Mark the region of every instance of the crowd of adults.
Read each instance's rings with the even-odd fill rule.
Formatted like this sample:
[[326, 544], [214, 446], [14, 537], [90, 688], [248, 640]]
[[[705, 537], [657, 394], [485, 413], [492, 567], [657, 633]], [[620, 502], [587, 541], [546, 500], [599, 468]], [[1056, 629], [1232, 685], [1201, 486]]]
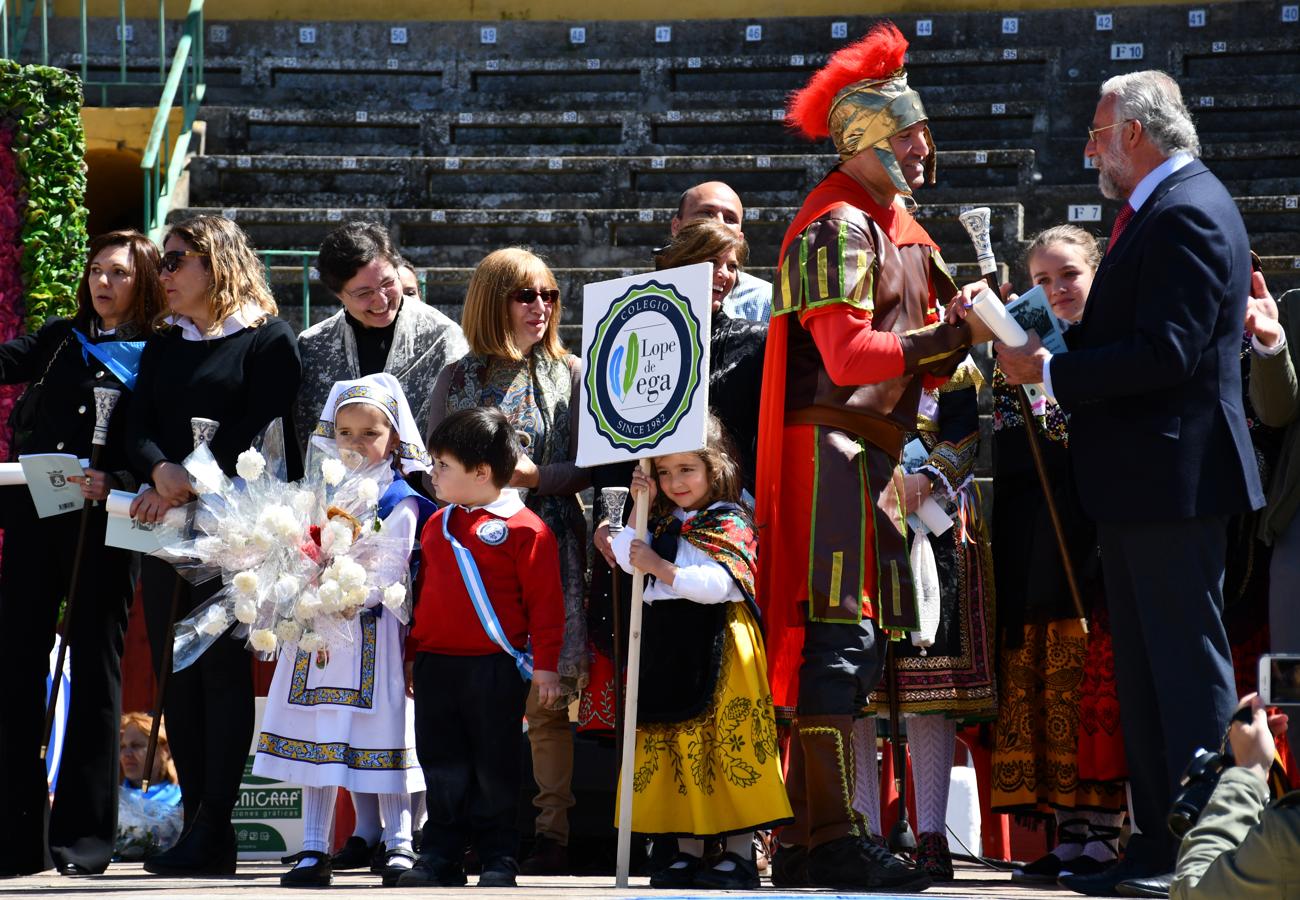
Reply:
[[[1217, 746], [1260, 650], [1300, 651], [1300, 621], [1288, 592], [1300, 565], [1299, 291], [1271, 300], [1232, 199], [1206, 167], [1176, 84], [1162, 73], [1135, 73], [1104, 84], [1086, 142], [1106, 196], [1126, 203], [1107, 245], [1073, 225], [1047, 229], [1029, 244], [1021, 287], [1043, 286], [1071, 350], [997, 346], [992, 371], [966, 354], [991, 336], [967, 310], [978, 285], [959, 290], [904, 208], [935, 155], [923, 110], [868, 140], [830, 128], [842, 160], [790, 229], [773, 286], [750, 275], [741, 198], [719, 181], [687, 189], [654, 267], [714, 263], [709, 399], [736, 447], [745, 488], [757, 501], [761, 593], [776, 709], [791, 727], [786, 774], [795, 822], [780, 831], [772, 869], [774, 883], [917, 889], [954, 876], [944, 830], [954, 745], [961, 724], [990, 722], [992, 811], [1054, 814], [1061, 844], [1017, 873], [1024, 883], [1063, 883], [1083, 893], [1167, 893], [1179, 848], [1163, 824], [1183, 766], [1197, 746]], [[426, 433], [459, 409], [494, 405], [509, 417], [524, 451], [510, 483], [557, 536], [566, 610], [560, 701], [543, 705], [534, 686], [526, 707], [538, 816], [526, 875], [567, 872], [576, 704], [579, 730], [613, 732], [616, 685], [611, 517], [598, 503], [589, 522], [577, 496], [588, 487], [627, 486], [631, 468], [576, 466], [581, 361], [559, 341], [563, 297], [546, 262], [524, 248], [495, 249], [474, 269], [458, 325], [419, 298], [414, 271], [379, 224], [350, 221], [324, 238], [316, 267], [341, 309], [298, 334], [280, 317], [254, 249], [233, 221], [205, 215], [171, 225], [161, 251], [136, 232], [114, 232], [92, 240], [74, 314], [0, 347], [0, 382], [30, 384], [15, 410], [13, 453], [91, 453], [95, 386], [122, 387], [100, 463], [81, 483], [88, 501], [140, 487], [131, 515], [151, 523], [194, 496], [182, 463], [193, 447], [192, 417], [221, 423], [209, 446], [224, 469], [277, 417], [291, 432], [290, 479], [333, 383], [386, 371], [398, 380]], [[141, 778], [118, 749], [148, 726], [120, 717], [121, 653], [137, 572], [156, 673], [167, 663], [168, 623], [203, 602], [218, 585], [190, 586], [167, 563], [87, 541], [65, 639], [72, 649], [73, 679], [61, 767], [51, 803], [41, 751], [49, 657], [73, 560], [77, 516], [38, 517], [25, 487], [3, 491], [0, 630], [16, 637], [0, 664], [11, 698], [0, 714], [0, 874], [101, 874], [114, 856], [119, 784]], [[253, 682], [242, 641], [224, 640], [170, 680], [161, 703], [185, 822], [179, 843], [149, 861], [149, 871], [177, 875], [234, 871], [236, 848], [231, 821], [254, 727]], [[907, 865], [883, 849], [875, 725], [893, 702], [904, 715], [913, 757], [919, 849]], [[1075, 609], [1029, 444], [1040, 445], [1085, 608]], [[833, 526], [826, 498], [845, 485], [859, 557], [819, 556]], [[980, 452], [979, 391], [992, 388], [992, 506], [973, 479]], [[932, 600], [936, 611], [922, 638], [888, 642], [914, 596]], [[936, 501], [955, 526], [937, 534], [900, 528], [898, 520]], [[144, 343], [134, 375], [104, 361], [113, 342]], [[1020, 384], [1043, 384], [1047, 397], [1025, 420]], [[103, 505], [90, 507], [90, 534], [104, 533]], [[1132, 833], [1122, 853], [1118, 841], [1126, 809]], [[881, 682], [888, 643], [895, 680]]]

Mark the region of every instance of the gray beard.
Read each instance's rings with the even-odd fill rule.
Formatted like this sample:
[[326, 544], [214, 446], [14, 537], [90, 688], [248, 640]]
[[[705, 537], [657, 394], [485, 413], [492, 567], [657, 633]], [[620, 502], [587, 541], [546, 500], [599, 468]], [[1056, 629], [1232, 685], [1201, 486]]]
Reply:
[[1099, 188], [1104, 197], [1113, 200], [1126, 200], [1131, 190], [1123, 187], [1117, 179], [1128, 181], [1131, 173], [1131, 166], [1126, 158], [1120, 158], [1112, 161], [1103, 168], [1099, 168]]

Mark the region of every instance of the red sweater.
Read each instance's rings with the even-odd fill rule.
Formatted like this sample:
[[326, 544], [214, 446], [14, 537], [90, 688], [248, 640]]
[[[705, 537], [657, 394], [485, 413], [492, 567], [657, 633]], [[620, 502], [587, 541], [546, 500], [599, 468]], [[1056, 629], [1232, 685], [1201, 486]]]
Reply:
[[563, 638], [565, 613], [556, 537], [538, 516], [507, 495], [489, 507], [469, 510], [459, 506], [440, 509], [426, 522], [421, 535], [421, 571], [407, 651], [462, 656], [475, 656], [503, 652], [488, 636], [478, 618], [464, 584], [450, 543], [443, 535], [443, 520], [449, 509], [454, 510], [449, 531], [471, 552], [504, 633], [515, 648], [523, 650], [531, 637], [535, 670], [556, 671]]

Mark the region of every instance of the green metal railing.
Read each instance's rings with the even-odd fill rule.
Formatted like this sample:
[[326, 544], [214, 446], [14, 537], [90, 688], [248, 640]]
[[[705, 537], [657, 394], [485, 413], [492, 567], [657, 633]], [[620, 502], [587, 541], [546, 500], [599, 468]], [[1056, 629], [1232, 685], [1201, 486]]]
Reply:
[[[151, 74], [131, 80], [128, 69], [128, 29], [125, 0], [118, 0], [116, 35], [118, 63], [115, 79], [91, 80], [88, 31], [88, 0], [80, 0], [79, 33], [79, 72], [87, 98], [98, 88], [100, 105], [107, 105], [111, 88], [156, 86], [162, 88], [157, 110], [141, 163], [144, 185], [143, 224], [145, 232], [155, 239], [160, 238], [176, 185], [186, 162], [193, 125], [205, 92], [204, 61], [204, 0], [191, 0], [179, 40], [168, 67], [167, 34], [164, 0], [158, 0], [157, 11], [158, 69], [155, 81]], [[0, 56], [20, 61], [31, 23], [39, 4], [40, 36], [39, 60], [40, 65], [50, 64], [48, 29], [51, 0], [0, 0]], [[170, 113], [179, 104], [182, 110], [182, 125], [173, 137]]]
[[[176, 47], [141, 164], [144, 175], [144, 231], [156, 241], [160, 241], [176, 184], [185, 165], [194, 121], [205, 92], [204, 69], [204, 0], [191, 0], [182, 34]], [[183, 110], [182, 124], [173, 142], [171, 134], [170, 113], [179, 100]], [[85, 0], [82, 0], [84, 41], [84, 20]]]
[[[164, 0], [159, 0], [157, 9], [158, 31], [158, 72], [156, 81], [146, 78], [133, 81], [128, 79], [127, 51], [127, 33], [126, 0], [119, 0], [116, 33], [118, 48], [118, 71], [116, 80], [90, 80], [89, 73], [87, 0], [80, 0], [80, 76], [88, 96], [90, 90], [97, 88], [100, 93], [100, 105], [108, 105], [108, 92], [113, 87], [152, 85], [163, 86], [167, 79], [166, 21], [165, 17]], [[195, 8], [191, 4], [190, 13]], [[43, 6], [47, 0], [41, 0]]]
[[[0, 57], [17, 59], [21, 52], [37, 5], [37, 0], [19, 0], [16, 8], [12, 8], [8, 0], [0, 0]], [[46, 0], [40, 0], [41, 14], [42, 62], [48, 58], [48, 5]]]
[[259, 250], [258, 254], [263, 262], [267, 284], [272, 286], [272, 269], [278, 260], [297, 260], [297, 264], [301, 269], [301, 298], [303, 325], [304, 330], [311, 326], [310, 307], [310, 291], [313, 274], [312, 262], [317, 255], [317, 250]]

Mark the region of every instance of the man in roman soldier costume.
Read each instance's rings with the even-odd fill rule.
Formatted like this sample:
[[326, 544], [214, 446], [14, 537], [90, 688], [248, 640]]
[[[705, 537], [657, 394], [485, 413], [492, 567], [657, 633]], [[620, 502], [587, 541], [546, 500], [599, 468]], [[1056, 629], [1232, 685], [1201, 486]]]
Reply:
[[853, 721], [881, 677], [885, 641], [918, 626], [904, 527], [899, 460], [904, 434], [915, 429], [922, 390], [946, 382], [973, 343], [990, 337], [974, 316], [955, 325], [944, 322], [939, 307], [959, 294], [934, 242], [908, 212], [912, 189], [933, 178], [935, 153], [922, 104], [902, 68], [907, 42], [892, 23], [880, 23], [861, 41], [838, 52], [791, 101], [787, 119], [809, 138], [832, 137], [841, 161], [806, 198], [782, 245], [765, 360], [758, 455], [759, 586], [775, 704], [792, 723], [786, 783], [796, 823], [783, 829], [772, 872], [776, 886], [811, 884], [841, 888], [923, 889], [930, 880], [872, 841], [855, 807]]

